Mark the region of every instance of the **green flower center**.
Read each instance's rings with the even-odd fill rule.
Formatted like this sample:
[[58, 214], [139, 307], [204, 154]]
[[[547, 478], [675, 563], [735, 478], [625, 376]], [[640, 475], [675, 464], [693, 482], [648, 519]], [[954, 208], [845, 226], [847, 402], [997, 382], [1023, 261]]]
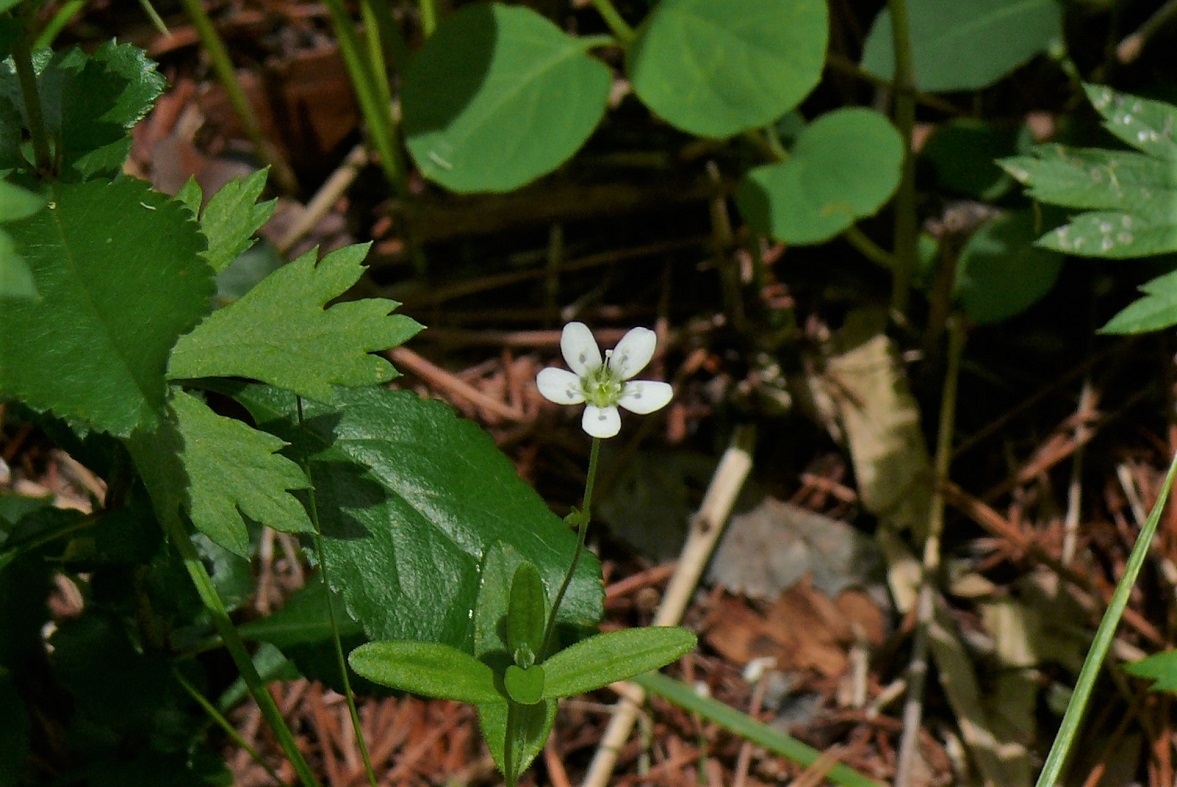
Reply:
[[598, 407], [606, 407], [616, 405], [624, 388], [624, 382], [609, 366], [609, 357], [599, 368], [588, 371], [581, 380], [582, 390], [588, 403]]

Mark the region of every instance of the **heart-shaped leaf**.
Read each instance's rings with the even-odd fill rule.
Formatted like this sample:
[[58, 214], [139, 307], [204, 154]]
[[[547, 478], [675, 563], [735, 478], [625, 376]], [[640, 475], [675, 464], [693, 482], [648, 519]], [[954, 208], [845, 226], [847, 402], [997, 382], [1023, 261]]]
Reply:
[[883, 115], [869, 110], [854, 108], [834, 111], [819, 118], [803, 130], [787, 160], [753, 169], [745, 175], [737, 191], [736, 200], [741, 213], [753, 228], [782, 242], [800, 244], [811, 244], [826, 241], [851, 226], [856, 219], [874, 214], [890, 197], [898, 186], [903, 155], [903, 145], [900, 135]]
[[553, 170], [577, 152], [604, 114], [612, 79], [608, 67], [585, 54], [585, 44], [563, 33], [559, 28], [529, 8], [496, 4], [472, 4], [446, 19], [412, 60], [404, 76], [402, 96], [403, 124], [410, 155], [425, 176], [457, 192], [509, 191]]
[[540, 702], [543, 698], [545, 681], [543, 667], [539, 665], [534, 665], [528, 668], [522, 668], [513, 664], [507, 666], [504, 676], [504, 683], [507, 693], [513, 701], [526, 705], [533, 705]]
[[650, 108], [674, 126], [699, 136], [723, 138], [769, 123], [795, 107], [817, 85], [824, 63], [828, 32], [828, 14], [826, 0], [663, 0], [641, 27], [627, 57], [627, 69], [637, 96]]

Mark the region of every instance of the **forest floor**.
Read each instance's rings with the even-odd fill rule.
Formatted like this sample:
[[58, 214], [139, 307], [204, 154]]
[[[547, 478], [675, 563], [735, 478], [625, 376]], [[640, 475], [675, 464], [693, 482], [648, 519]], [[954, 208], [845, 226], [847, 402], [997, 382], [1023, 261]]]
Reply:
[[[677, 394], [665, 412], [627, 422], [604, 456], [590, 543], [604, 564], [606, 629], [651, 623], [713, 483], [734, 484], [718, 548], [680, 617], [701, 642], [667, 672], [828, 754], [809, 768], [768, 752], [661, 698], [647, 701], [607, 783], [617, 785], [816, 785], [836, 761], [884, 783], [895, 778], [911, 675], [916, 605], [896, 591], [921, 563], [921, 526], [895, 527], [894, 507], [944, 505], [931, 666], [921, 700], [914, 785], [974, 782], [980, 767], [1023, 784], [1040, 766], [1091, 638], [1176, 448], [1171, 338], [1095, 336], [1093, 267], [1069, 260], [1056, 290], [1031, 310], [996, 327], [967, 328], [957, 396], [950, 482], [933, 489], [932, 458], [947, 374], [947, 341], [888, 318], [889, 276], [839, 241], [810, 250], [765, 243], [740, 226], [730, 207], [730, 186], [708, 163], [714, 151], [694, 148], [637, 113], [617, 112], [584, 152], [557, 174], [511, 194], [460, 198], [416, 179], [410, 194], [394, 198], [360, 146], [359, 119], [342, 64], [314, 5], [285, 4], [280, 18], [244, 7], [217, 18], [267, 135], [299, 184], [278, 196], [278, 210], [263, 234], [283, 256], [371, 240], [370, 272], [357, 294], [391, 297], [427, 329], [389, 357], [405, 375], [394, 384], [442, 400], [483, 426], [559, 514], [580, 503], [589, 448], [577, 416], [541, 399], [533, 383], [538, 369], [558, 363], [560, 327], [572, 318], [589, 324], [606, 348], [635, 324], [658, 333], [658, 354], [643, 376], [671, 381]], [[169, 90], [137, 131], [130, 167], [168, 193], [195, 176], [206, 194], [260, 166], [202, 56], [195, 31], [177, 15], [168, 37], [99, 5], [86, 24], [147, 48], [169, 80]], [[469, 705], [407, 697], [360, 699], [360, 716], [381, 785], [499, 785]], [[1104, 673], [1071, 770], [1074, 784], [1174, 784], [1171, 702], [1139, 682]], [[325, 785], [366, 784], [345, 702], [330, 689], [300, 679], [270, 688]], [[1129, 661], [1173, 645], [1177, 510], [1170, 508], [1112, 649], [1115, 661]], [[563, 702], [553, 735], [525, 784], [581, 784], [624, 686]], [[270, 534], [259, 558], [258, 615], [276, 608], [305, 579], [306, 568], [288, 537]], [[283, 760], [255, 705], [243, 703], [232, 718], [240, 734], [272, 764]], [[226, 739], [224, 751], [240, 786], [272, 782], [244, 751]], [[47, 489], [69, 489], [68, 459], [60, 458], [41, 482]], [[749, 457], [748, 477], [715, 472], [730, 450]], [[932, 225], [967, 205], [928, 206]]]

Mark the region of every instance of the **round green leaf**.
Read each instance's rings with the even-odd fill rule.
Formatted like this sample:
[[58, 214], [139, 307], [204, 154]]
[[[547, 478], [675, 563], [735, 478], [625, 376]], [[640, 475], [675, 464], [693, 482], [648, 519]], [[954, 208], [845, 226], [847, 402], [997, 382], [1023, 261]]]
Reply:
[[[1061, 9], [1055, 0], [907, 0], [915, 83], [919, 90], [929, 92], [976, 90], [993, 83], [1040, 52], [1061, 36]], [[883, 80], [892, 80], [894, 68], [893, 36], [889, 9], [884, 9], [875, 20], [864, 47], [862, 69]]]
[[678, 128], [700, 136], [722, 138], [769, 123], [795, 107], [816, 85], [823, 67], [828, 36], [828, 14], [826, 0], [663, 0], [642, 26], [628, 56], [627, 67], [636, 94], [651, 109]]
[[1018, 314], [1046, 295], [1053, 286], [1059, 274], [1063, 258], [1059, 254], [1033, 244], [1039, 234], [1033, 214], [1027, 210], [996, 216], [972, 235], [962, 250], [957, 266], [954, 294], [970, 320], [977, 324], [997, 323]]
[[539, 664], [526, 669], [513, 665], [507, 666], [504, 676], [504, 686], [513, 701], [526, 705], [533, 705], [543, 700], [544, 684], [544, 670]]
[[885, 117], [870, 110], [855, 108], [834, 111], [819, 118], [801, 133], [789, 159], [753, 169], [746, 174], [737, 191], [736, 200], [741, 213], [754, 229], [785, 243], [812, 244], [828, 240], [848, 228], [856, 219], [874, 214], [892, 195], [899, 182], [903, 157], [903, 143], [899, 134]]
[[607, 67], [585, 54], [583, 43], [564, 34], [560, 29], [530, 9], [492, 4], [469, 5], [446, 20], [416, 55], [405, 74], [402, 96], [403, 123], [410, 155], [425, 176], [457, 192], [509, 191], [549, 172], [571, 157], [587, 138], [604, 114], [612, 77]]

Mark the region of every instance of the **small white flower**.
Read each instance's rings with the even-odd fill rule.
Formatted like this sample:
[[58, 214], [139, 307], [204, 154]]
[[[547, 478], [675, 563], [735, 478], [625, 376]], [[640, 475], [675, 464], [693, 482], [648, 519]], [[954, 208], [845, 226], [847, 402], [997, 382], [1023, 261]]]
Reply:
[[668, 383], [630, 379], [647, 365], [653, 356], [656, 345], [656, 334], [649, 329], [638, 327], [627, 332], [613, 350], [605, 352], [604, 360], [589, 328], [581, 322], [571, 322], [564, 327], [561, 338], [562, 353], [571, 371], [557, 368], [544, 368], [537, 376], [537, 387], [545, 398], [558, 404], [569, 405], [586, 404], [581, 426], [591, 437], [604, 438], [615, 436], [620, 430], [619, 406], [634, 413], [647, 414], [664, 407], [672, 398], [672, 388]]

